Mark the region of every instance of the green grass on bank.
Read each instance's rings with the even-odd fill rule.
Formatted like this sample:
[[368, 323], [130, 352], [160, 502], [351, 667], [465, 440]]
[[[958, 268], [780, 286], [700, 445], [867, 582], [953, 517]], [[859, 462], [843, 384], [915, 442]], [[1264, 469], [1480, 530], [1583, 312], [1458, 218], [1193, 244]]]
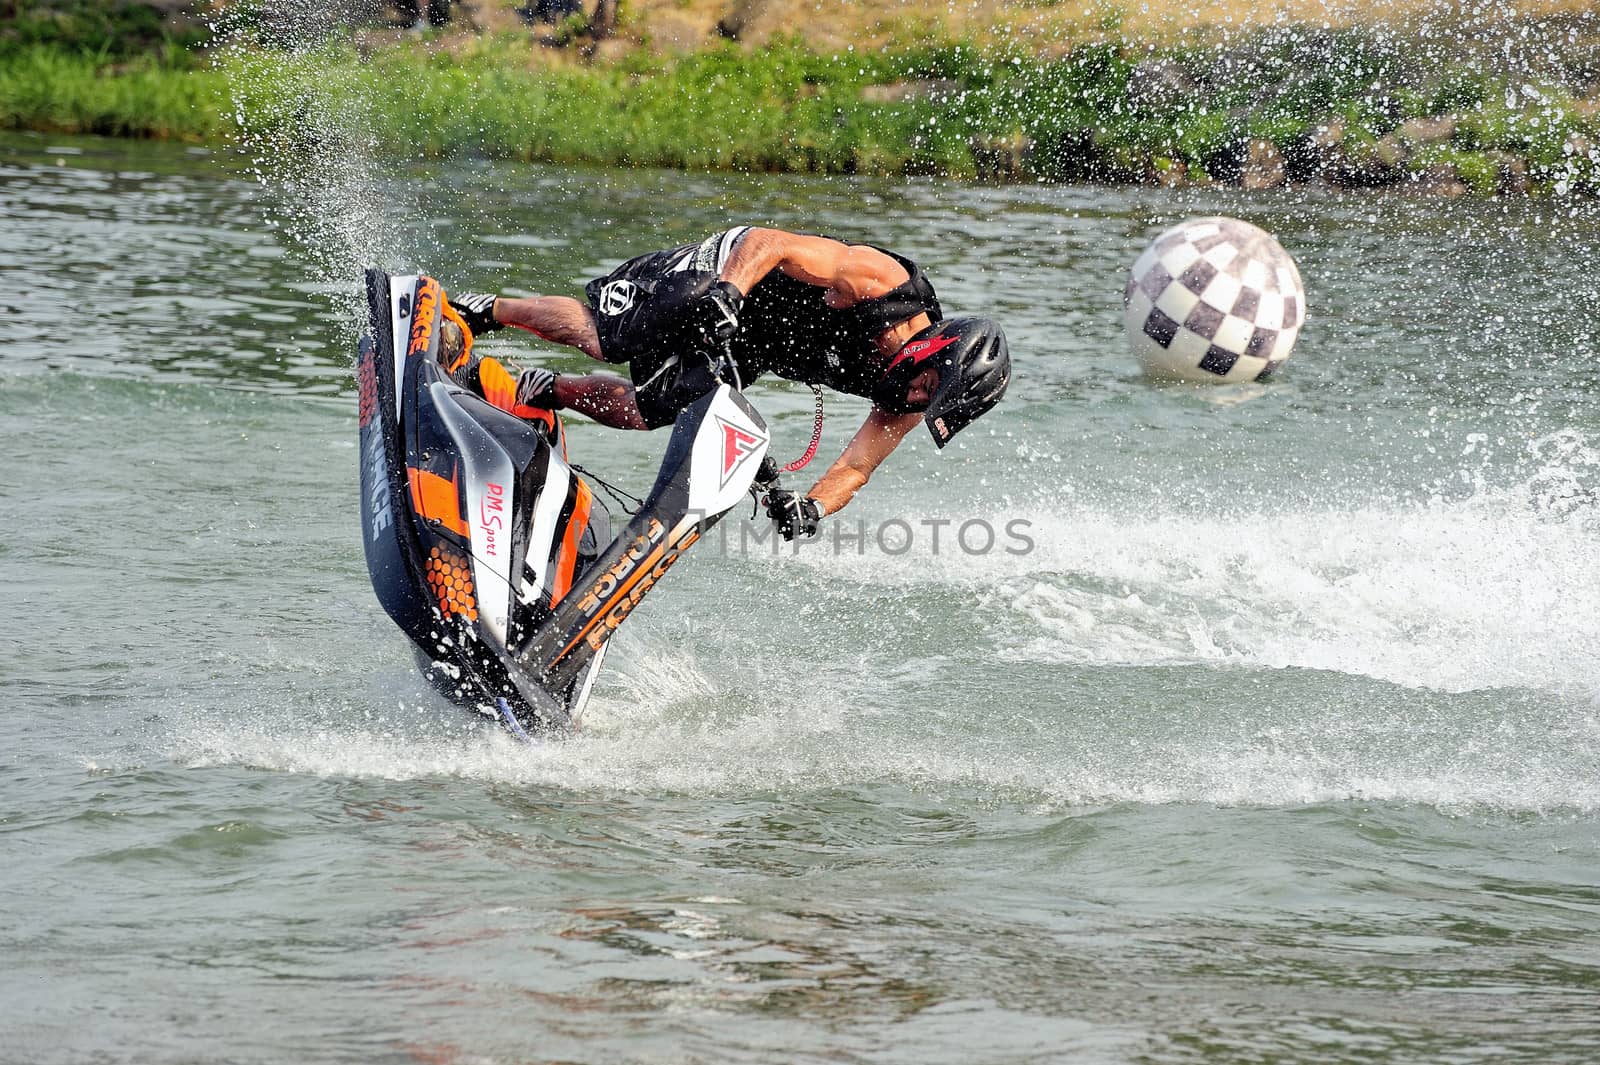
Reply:
[[949, 44], [870, 55], [819, 56], [788, 40], [749, 53], [731, 45], [670, 59], [637, 54], [608, 63], [529, 68], [523, 44], [490, 39], [454, 52], [393, 45], [362, 57], [346, 46], [301, 53], [254, 50], [211, 65], [143, 59], [121, 64], [45, 45], [0, 52], [0, 125], [23, 128], [214, 140], [229, 134], [237, 99], [260, 145], [351, 135], [409, 156], [467, 153], [532, 161], [841, 173], [930, 173], [1026, 180], [1156, 182], [1324, 181], [1344, 185], [1383, 185], [1411, 181], [1488, 193], [1535, 188], [1594, 193], [1600, 186], [1600, 109], [1580, 85], [1484, 73], [1479, 65], [1367, 31], [1273, 30], [1227, 48], [1158, 51], [1139, 46], [1091, 43], [1055, 60]]
[[668, 63], [626, 62], [610, 67], [567, 67], [530, 75], [491, 51], [464, 63], [442, 58], [421, 62], [414, 55], [390, 55], [381, 60], [381, 80], [403, 79], [429, 88], [416, 105], [396, 113], [376, 112], [396, 142], [413, 144], [434, 155], [467, 152], [534, 160], [715, 169], [858, 173], [971, 172], [964, 123], [941, 120], [943, 107], [926, 100], [879, 107], [862, 101], [862, 88], [892, 75], [892, 61], [818, 57], [798, 47], [779, 47], [751, 55], [727, 47]]
[[0, 128], [219, 142], [234, 131], [227, 73], [203, 67], [175, 69], [147, 57], [113, 67], [100, 62], [95, 58], [46, 46], [0, 55]]

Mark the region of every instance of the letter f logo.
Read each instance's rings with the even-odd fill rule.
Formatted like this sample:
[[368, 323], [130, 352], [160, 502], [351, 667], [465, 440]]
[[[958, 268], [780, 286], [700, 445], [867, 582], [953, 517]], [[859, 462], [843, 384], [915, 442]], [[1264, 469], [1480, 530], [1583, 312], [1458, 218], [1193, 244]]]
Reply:
[[717, 421], [722, 431], [723, 437], [721, 487], [726, 487], [735, 471], [742, 465], [745, 459], [765, 442], [764, 438], [746, 429], [718, 417]]

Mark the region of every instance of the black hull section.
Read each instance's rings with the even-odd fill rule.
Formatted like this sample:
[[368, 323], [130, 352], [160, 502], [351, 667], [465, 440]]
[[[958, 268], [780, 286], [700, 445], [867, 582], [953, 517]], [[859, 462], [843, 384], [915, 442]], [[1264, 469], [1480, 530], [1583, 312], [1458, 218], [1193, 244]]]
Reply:
[[[421, 551], [410, 529], [407, 510], [403, 455], [398, 445], [398, 429], [391, 412], [395, 410], [392, 377], [378, 368], [378, 345], [372, 337], [362, 337], [358, 353], [357, 376], [361, 408], [360, 437], [360, 470], [363, 542], [368, 569], [376, 595], [391, 619], [419, 646], [431, 645], [439, 627], [432, 601], [421, 592], [426, 585], [418, 561]], [[385, 333], [389, 327], [386, 319], [382, 324]]]

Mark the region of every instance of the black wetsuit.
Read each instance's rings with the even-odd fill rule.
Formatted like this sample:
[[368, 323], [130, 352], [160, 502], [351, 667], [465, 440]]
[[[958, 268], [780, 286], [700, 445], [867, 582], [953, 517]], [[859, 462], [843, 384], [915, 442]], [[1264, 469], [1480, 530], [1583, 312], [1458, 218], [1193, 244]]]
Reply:
[[[732, 350], [741, 380], [745, 385], [766, 372], [797, 381], [869, 398], [883, 370], [875, 341], [886, 330], [926, 312], [934, 323], [943, 318], [935, 290], [915, 262], [880, 247], [907, 270], [910, 279], [887, 294], [841, 309], [827, 307], [825, 287], [809, 284], [773, 270], [758, 281], [746, 296]], [[689, 306], [708, 291], [748, 227], [738, 227], [694, 244], [638, 256], [586, 285], [586, 295], [595, 312], [601, 351], [608, 362], [628, 362], [642, 416], [651, 427], [669, 423], [683, 407], [716, 385], [709, 368], [709, 353], [697, 350], [679, 324]]]

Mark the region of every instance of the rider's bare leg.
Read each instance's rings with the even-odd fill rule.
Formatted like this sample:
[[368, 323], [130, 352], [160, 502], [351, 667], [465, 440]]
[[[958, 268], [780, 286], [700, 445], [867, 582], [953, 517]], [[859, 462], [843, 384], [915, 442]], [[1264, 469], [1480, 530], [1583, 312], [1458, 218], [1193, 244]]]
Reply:
[[567, 408], [585, 415], [599, 423], [613, 428], [637, 430], [648, 429], [637, 407], [634, 386], [625, 379], [614, 375], [597, 373], [582, 375], [563, 374], [557, 377], [554, 388], [557, 399]]
[[579, 349], [593, 358], [600, 359], [601, 355], [593, 310], [574, 298], [558, 296], [535, 296], [530, 298], [499, 297], [494, 303], [492, 312], [496, 321], [528, 330], [545, 339]]

